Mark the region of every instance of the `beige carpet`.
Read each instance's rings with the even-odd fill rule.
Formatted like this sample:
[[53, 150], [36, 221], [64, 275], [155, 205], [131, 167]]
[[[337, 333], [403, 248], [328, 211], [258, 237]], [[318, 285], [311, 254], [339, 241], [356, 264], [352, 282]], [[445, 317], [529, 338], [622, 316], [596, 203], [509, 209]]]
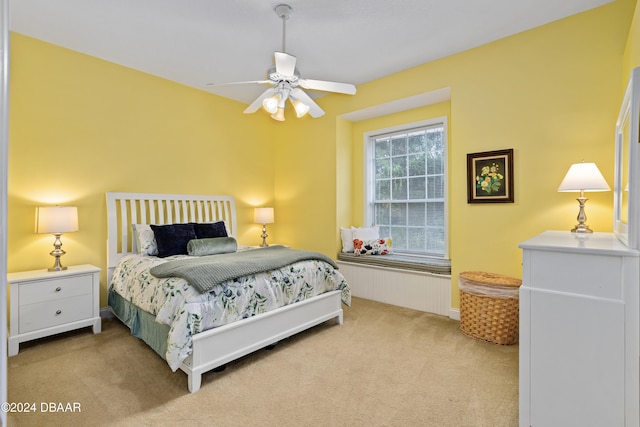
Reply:
[[[35, 403], [37, 413], [9, 413], [9, 426], [163, 426], [186, 425], [233, 426], [517, 426], [518, 378], [518, 347], [493, 345], [472, 339], [459, 332], [458, 322], [439, 316], [355, 298], [351, 308], [346, 308], [344, 325], [324, 324], [279, 343], [274, 350], [261, 350], [229, 365], [225, 371], [204, 374], [200, 391], [194, 394], [188, 393], [186, 375], [180, 371], [173, 373], [162, 359], [140, 341], [130, 336], [128, 329], [115, 319], [103, 320], [103, 333], [93, 336], [89, 328], [21, 345], [20, 354], [9, 359], [9, 402]], [[41, 412], [49, 401], [71, 407], [78, 402], [81, 413]]]

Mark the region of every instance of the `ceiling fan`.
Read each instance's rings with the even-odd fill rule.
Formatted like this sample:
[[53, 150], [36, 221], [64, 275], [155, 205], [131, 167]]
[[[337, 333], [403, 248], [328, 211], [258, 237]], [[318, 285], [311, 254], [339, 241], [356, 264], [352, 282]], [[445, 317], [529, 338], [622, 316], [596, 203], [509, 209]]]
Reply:
[[272, 86], [264, 92], [243, 111], [248, 114], [257, 111], [261, 106], [270, 113], [272, 118], [279, 121], [285, 121], [284, 112], [286, 101], [289, 100], [295, 110], [297, 117], [302, 117], [307, 113], [314, 118], [324, 115], [324, 111], [319, 107], [311, 97], [304, 92], [301, 88], [312, 90], [340, 93], [352, 95], [356, 94], [356, 87], [351, 84], [300, 78], [300, 74], [296, 66], [296, 57], [285, 52], [286, 21], [291, 16], [292, 8], [285, 4], [280, 4], [274, 8], [276, 15], [282, 19], [283, 26], [282, 35], [282, 52], [274, 52], [274, 60], [275, 64], [268, 69], [267, 74], [268, 80], [262, 80], [226, 83], [208, 83], [210, 85], [261, 84], [268, 84]]

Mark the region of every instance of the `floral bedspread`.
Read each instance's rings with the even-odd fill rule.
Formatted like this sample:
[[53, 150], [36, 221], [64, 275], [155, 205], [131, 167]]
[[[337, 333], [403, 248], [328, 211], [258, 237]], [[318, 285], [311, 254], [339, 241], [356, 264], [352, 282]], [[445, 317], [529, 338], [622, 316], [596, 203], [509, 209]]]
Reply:
[[156, 321], [170, 327], [167, 352], [165, 357], [172, 370], [176, 371], [184, 360], [191, 354], [191, 336], [200, 332], [306, 299], [333, 290], [342, 290], [342, 302], [350, 306], [350, 290], [342, 274], [324, 261], [301, 261], [279, 269], [231, 280], [215, 285], [210, 292], [200, 293], [183, 279], [177, 278], [158, 279], [149, 273], [151, 267], [171, 260], [187, 257], [183, 255], [162, 258], [132, 254], [124, 256], [114, 271], [109, 288], [140, 308], [156, 316]]

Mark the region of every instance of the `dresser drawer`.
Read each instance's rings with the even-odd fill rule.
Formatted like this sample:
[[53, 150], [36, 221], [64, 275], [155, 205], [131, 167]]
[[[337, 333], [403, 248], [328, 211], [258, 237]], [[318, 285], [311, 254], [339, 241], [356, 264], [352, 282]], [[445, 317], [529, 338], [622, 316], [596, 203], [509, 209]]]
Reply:
[[42, 302], [90, 294], [92, 293], [92, 276], [88, 275], [83, 275], [30, 282], [26, 282], [21, 285], [19, 289], [19, 302], [20, 306]]
[[19, 333], [21, 334], [37, 330], [85, 319], [91, 318], [93, 314], [93, 296], [89, 294], [60, 299], [30, 304], [21, 305], [19, 309]]

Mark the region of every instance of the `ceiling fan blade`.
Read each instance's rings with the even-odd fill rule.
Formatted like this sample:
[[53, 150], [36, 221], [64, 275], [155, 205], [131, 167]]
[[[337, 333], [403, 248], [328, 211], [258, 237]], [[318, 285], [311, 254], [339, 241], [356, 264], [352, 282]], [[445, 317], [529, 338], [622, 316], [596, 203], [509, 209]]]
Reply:
[[262, 101], [267, 98], [276, 94], [277, 94], [277, 90], [274, 88], [269, 88], [264, 92], [255, 100], [243, 111], [245, 114], [249, 114], [254, 112], [258, 110], [262, 105]]
[[356, 87], [352, 84], [308, 79], [299, 79], [299, 85], [304, 88], [307, 89], [324, 91], [340, 93], [352, 95], [356, 94]]
[[284, 76], [294, 76], [296, 61], [296, 57], [283, 52], [274, 52], [276, 72]]
[[314, 100], [307, 95], [304, 91], [298, 88], [294, 88], [291, 92], [291, 95], [310, 107], [309, 111], [309, 115], [314, 118], [320, 117], [326, 113], [316, 104]]
[[217, 83], [213, 82], [211, 83], [207, 83], [207, 85], [218, 86], [227, 85], [231, 85], [252, 84], [262, 84], [273, 83], [269, 80], [260, 80], [258, 81], [249, 81], [235, 82]]

